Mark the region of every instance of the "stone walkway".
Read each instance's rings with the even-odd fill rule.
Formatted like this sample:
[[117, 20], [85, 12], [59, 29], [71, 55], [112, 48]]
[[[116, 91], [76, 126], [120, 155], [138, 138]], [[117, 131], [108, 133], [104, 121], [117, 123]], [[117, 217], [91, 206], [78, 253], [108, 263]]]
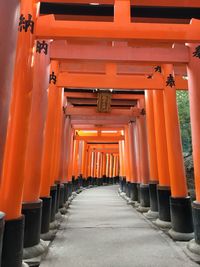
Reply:
[[68, 216], [63, 222], [54, 242], [53, 242], [45, 259], [40, 266], [43, 267], [134, 267], [195, 267], [199, 266], [187, 257], [179, 246], [163, 233], [158, 230], [133, 208], [129, 206], [117, 194], [118, 186], [108, 186], [89, 189], [84, 191], [73, 200], [69, 210]]

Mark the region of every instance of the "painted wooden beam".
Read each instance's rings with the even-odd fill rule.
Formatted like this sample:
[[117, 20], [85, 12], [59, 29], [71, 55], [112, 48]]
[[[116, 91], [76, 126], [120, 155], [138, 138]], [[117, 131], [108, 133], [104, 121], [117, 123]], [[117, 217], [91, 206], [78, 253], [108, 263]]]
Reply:
[[189, 58], [188, 47], [184, 46], [172, 48], [156, 47], [136, 47], [124, 46], [86, 45], [77, 45], [69, 44], [62, 40], [57, 40], [51, 43], [50, 56], [52, 59], [59, 60], [79, 60], [86, 61], [84, 60], [107, 61], [121, 62], [140, 63], [149, 63], [153, 64], [166, 63], [170, 63], [174, 64], [179, 63], [188, 63]]
[[78, 116], [85, 117], [83, 116], [94, 117], [92, 116], [100, 117], [101, 119], [102, 115], [105, 119], [109, 119], [111, 115], [112, 116], [115, 116], [120, 118], [126, 116], [140, 116], [141, 112], [141, 109], [135, 107], [128, 109], [112, 109], [111, 112], [107, 113], [98, 113], [96, 107], [92, 108], [94, 107], [87, 108], [89, 107], [83, 108], [85, 107], [75, 107], [67, 106], [65, 109], [65, 114], [67, 115], [74, 116]]
[[[68, 60], [66, 61], [60, 61], [60, 72], [78, 73], [101, 74], [105, 74], [106, 70], [106, 62], [104, 61], [95, 61], [87, 60], [83, 61], [75, 60]], [[117, 73], [120, 74], [125, 74], [144, 75], [148, 75], [155, 72], [154, 68], [159, 64], [150, 63], [148, 64], [141, 64], [126, 62], [117, 62]], [[176, 64], [178, 65], [174, 65], [174, 73], [177, 75], [186, 75], [187, 73], [186, 64]]]
[[110, 120], [105, 120], [103, 116], [102, 118], [97, 117], [99, 118], [92, 117], [94, 118], [85, 117], [79, 118], [72, 116], [71, 117], [71, 121], [72, 125], [91, 125], [99, 127], [100, 126], [104, 127], [105, 126], [107, 127], [108, 125], [112, 127], [113, 127], [116, 125], [121, 125], [125, 126], [127, 124], [131, 121], [135, 120], [135, 118], [133, 117], [129, 117], [117, 118], [116, 120], [116, 116], [114, 117], [110, 117]]
[[[161, 90], [164, 88], [165, 82], [161, 75], [154, 75], [153, 78], [149, 79], [145, 76], [135, 75], [116, 75], [84, 74], [78, 74], [60, 73], [58, 77], [57, 86], [59, 87], [92, 88], [102, 88], [106, 89], [113, 88], [117, 89], [148, 90], [154, 89]], [[176, 80], [176, 88], [183, 90], [187, 90], [188, 86], [187, 81], [181, 78], [183, 77], [177, 75]]]
[[93, 39], [116, 40], [130, 40], [150, 42], [179, 42], [183, 43], [188, 42], [200, 42], [200, 37], [199, 33], [200, 31], [200, 20], [193, 19], [189, 25], [185, 24], [170, 24], [148, 23], [128, 23], [123, 24], [111, 22], [100, 22], [78, 21], [63, 21], [55, 20], [54, 15], [46, 15], [44, 16], [40, 16], [37, 21], [35, 35], [36, 33], [36, 38], [47, 39], [65, 39], [74, 38]]
[[[117, 100], [125, 99], [126, 100], [134, 100], [143, 99], [144, 97], [144, 95], [136, 94], [129, 94], [123, 93], [125, 94], [112, 94], [112, 99]], [[84, 98], [97, 98], [97, 93], [88, 93], [82, 92], [84, 93], [80, 92], [66, 92], [65, 95], [65, 97]]]
[[124, 140], [124, 136], [114, 136], [116, 137], [112, 136], [113, 137], [105, 136], [89, 136], [91, 137], [87, 136], [74, 136], [74, 140], [80, 140], [88, 142], [116, 142]]

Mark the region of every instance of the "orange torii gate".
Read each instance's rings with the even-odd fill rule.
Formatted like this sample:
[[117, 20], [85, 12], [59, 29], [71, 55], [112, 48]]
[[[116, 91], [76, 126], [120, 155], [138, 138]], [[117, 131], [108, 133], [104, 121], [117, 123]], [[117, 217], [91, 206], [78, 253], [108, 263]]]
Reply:
[[[4, 55], [9, 58], [3, 63], [3, 68], [9, 61], [12, 66], [5, 74], [3, 80], [10, 92], [13, 87], [6, 142], [5, 137], [8, 115], [4, 115], [5, 123], [2, 129], [3, 138], [0, 156], [2, 160], [0, 209], [6, 213], [6, 222], [3, 246], [2, 266], [21, 266], [24, 224], [21, 214], [22, 201], [28, 201], [24, 206], [31, 207], [26, 209], [26, 221], [31, 220], [29, 216], [31, 210], [41, 210], [39, 198], [49, 199], [52, 186], [52, 199], [56, 200], [59, 185], [55, 186], [55, 182], [59, 180], [63, 182], [70, 181], [73, 174], [72, 163], [76, 163], [72, 153], [74, 149], [73, 143], [74, 133], [71, 125], [82, 127], [86, 125], [110, 125], [123, 128], [129, 123], [133, 124], [125, 134], [125, 140], [130, 140], [133, 136], [138, 143], [132, 144], [130, 152], [124, 140], [119, 140], [119, 160], [121, 164], [120, 175], [125, 178], [126, 174], [124, 167], [124, 151], [128, 152], [128, 165], [132, 162], [131, 154], [135, 151], [137, 170], [137, 182], [141, 183], [141, 188], [159, 181], [158, 192], [158, 200], [160, 204], [159, 216], [161, 223], [172, 221], [172, 228], [170, 233], [174, 238], [187, 240], [191, 238], [193, 229], [191, 217], [190, 201], [188, 197], [183, 164], [175, 93], [177, 89], [189, 89], [191, 108], [191, 121], [196, 191], [196, 200], [193, 204], [195, 227], [195, 243], [200, 245], [199, 234], [200, 230], [198, 222], [199, 214], [200, 189], [199, 160], [200, 143], [199, 139], [200, 121], [198, 109], [200, 94], [198, 89], [200, 64], [199, 58], [200, 24], [199, 20], [193, 19], [190, 24], [131, 23], [130, 0], [102, 1], [98, 2], [114, 4], [114, 22], [67, 21], [55, 20], [54, 15], [39, 16], [39, 1], [33, 0], [20, 0], [21, 16], [19, 22], [13, 21], [14, 25], [19, 28], [14, 72], [13, 55], [9, 49]], [[112, 42], [122, 41], [127, 43], [134, 42], [143, 47], [137, 49], [126, 47], [102, 47], [111, 55], [100, 54], [106, 63], [106, 71], [103, 75], [61, 72], [59, 66], [61, 58], [57, 55], [56, 61], [51, 61], [51, 71], [47, 70], [41, 78], [50, 79], [47, 114], [45, 118], [45, 107], [40, 109], [40, 122], [42, 126], [36, 139], [32, 130], [38, 128], [34, 120], [37, 96], [34, 85], [38, 81], [34, 74], [38, 67], [37, 52], [42, 57], [43, 53], [49, 58], [47, 40], [61, 40], [101, 41]], [[73, 118], [71, 114], [64, 120], [65, 114], [61, 111], [64, 104], [62, 86], [77, 87], [132, 89], [146, 90], [147, 131], [149, 146], [150, 177], [148, 177], [148, 168], [142, 164], [147, 148], [144, 144], [145, 138], [145, 114], [136, 117], [136, 122], [130, 122], [130, 117], [126, 116], [113, 121], [112, 116], [105, 121], [104, 116], [95, 115], [91, 118], [82, 116]], [[125, 57], [121, 57], [121, 61], [132, 61], [127, 59], [129, 52], [152, 53], [154, 44], [159, 44], [159, 55], [153, 60], [152, 56], [147, 57], [146, 63], [160, 63], [162, 70], [162, 74], [157, 73], [151, 80], [137, 74], [130, 76], [126, 74], [117, 75], [114, 54], [124, 50]], [[172, 64], [181, 63], [187, 65], [188, 83], [179, 76], [174, 76], [174, 69]], [[18, 1], [11, 0], [12, 10], [5, 9], [6, 1], [2, 1], [3, 19], [7, 16], [14, 18], [18, 11]], [[169, 56], [171, 49], [160, 46], [175, 43], [187, 44], [179, 54], [180, 58]], [[34, 172], [28, 173], [27, 164], [30, 159], [38, 161], [38, 166], [30, 166], [41, 173], [37, 178], [37, 183], [32, 187]], [[61, 144], [68, 144], [68, 151], [64, 162], [60, 164], [61, 152], [66, 151]], [[200, 7], [198, 2], [194, 0], [189, 3], [185, 1], [184, 6]], [[34, 149], [32, 142], [41, 146], [37, 155], [32, 155]], [[166, 3], [160, 0], [160, 6], [175, 5], [175, 1], [171, 0]], [[171, 209], [171, 216], [162, 213], [165, 206]], [[143, 1], [143, 5], [156, 5], [157, 1]], [[130, 171], [128, 179], [132, 182], [136, 182], [135, 176]], [[145, 63], [145, 59], [139, 54], [135, 61]], [[157, 152], [157, 164], [158, 178], [155, 169], [156, 158], [151, 156]], [[28, 223], [26, 227], [30, 227], [38, 237], [40, 230], [32, 228]], [[93, 155], [91, 161], [95, 162], [100, 161], [100, 157]], [[10, 80], [13, 75], [13, 86], [6, 84], [6, 80]], [[138, 108], [144, 108], [143, 98], [138, 103]], [[8, 109], [10, 95], [6, 95], [6, 108]], [[100, 59], [89, 56], [84, 59], [97, 61]], [[44, 116], [46, 121], [44, 142], [42, 135], [44, 128]], [[64, 129], [69, 131], [66, 137], [61, 134]], [[11, 29], [11, 35], [16, 37], [16, 30]], [[168, 59], [161, 57], [164, 52], [168, 53]], [[102, 46], [94, 46], [93, 50], [100, 50]], [[109, 154], [106, 161], [112, 163], [112, 159]], [[66, 0], [51, 1], [47, 2], [70, 2]], [[45, 83], [39, 86], [45, 91], [46, 87]], [[38, 245], [38, 238], [31, 245]], [[10, 36], [6, 36], [5, 43], [9, 41]], [[149, 125], [154, 119], [154, 128]], [[76, 2], [89, 3], [89, 1], [77, 1]], [[76, 60], [72, 53], [71, 60]], [[138, 0], [133, 4], [142, 3]], [[108, 166], [106, 172], [110, 174]], [[172, 194], [169, 202], [170, 190]], [[79, 53], [80, 58], [85, 57]], [[149, 45], [145, 49], [144, 44]], [[158, 119], [162, 121], [159, 125]]]

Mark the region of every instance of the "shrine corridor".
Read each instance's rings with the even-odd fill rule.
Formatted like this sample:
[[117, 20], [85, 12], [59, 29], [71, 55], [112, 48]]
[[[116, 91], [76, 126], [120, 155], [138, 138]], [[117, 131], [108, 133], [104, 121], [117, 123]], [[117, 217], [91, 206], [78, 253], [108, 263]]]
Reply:
[[104, 186], [85, 190], [74, 199], [70, 207], [68, 214], [61, 225], [61, 229], [58, 233], [54, 241], [51, 245], [45, 260], [42, 262], [41, 267], [64, 267], [68, 266], [75, 267], [155, 267], [167, 267], [172, 266], [179, 267], [192, 267], [199, 266], [188, 258], [180, 247], [166, 235], [155, 227], [131, 206], [127, 205], [125, 201], [117, 195], [118, 186]]

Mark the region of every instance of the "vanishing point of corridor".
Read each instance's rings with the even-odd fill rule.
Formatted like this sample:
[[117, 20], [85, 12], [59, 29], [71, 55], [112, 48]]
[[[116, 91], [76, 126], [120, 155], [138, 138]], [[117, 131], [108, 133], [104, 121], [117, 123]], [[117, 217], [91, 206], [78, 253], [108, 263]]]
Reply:
[[182, 248], [161, 231], [156, 228], [153, 224], [146, 220], [144, 216], [139, 213], [131, 206], [126, 204], [126, 202], [118, 196], [118, 186], [104, 186], [85, 190], [74, 199], [66, 216], [60, 227], [61, 228], [51, 246], [45, 260], [41, 263], [40, 267], [65, 267], [67, 266], [78, 267], [167, 267], [172, 266], [179, 267], [196, 267], [198, 265], [190, 260], [184, 253]]

